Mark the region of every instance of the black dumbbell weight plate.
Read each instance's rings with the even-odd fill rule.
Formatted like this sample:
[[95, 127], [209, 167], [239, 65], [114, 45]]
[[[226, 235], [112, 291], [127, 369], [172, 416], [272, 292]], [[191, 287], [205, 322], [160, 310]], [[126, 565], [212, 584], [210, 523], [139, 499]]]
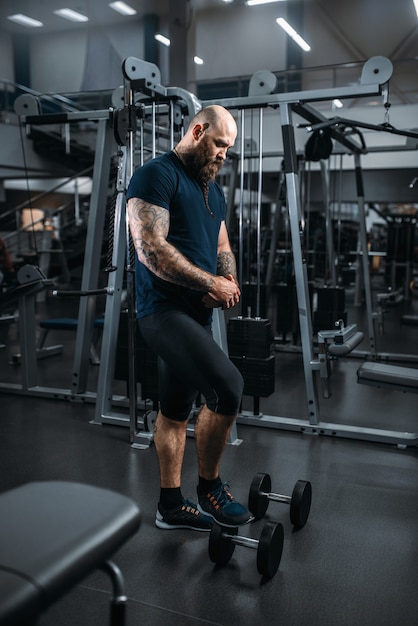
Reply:
[[143, 416], [144, 428], [145, 432], [154, 432], [155, 425], [155, 421], [157, 416], [157, 411], [153, 410], [150, 410], [145, 412]]
[[312, 491], [311, 483], [308, 481], [298, 480], [293, 490], [290, 506], [290, 518], [291, 522], [295, 528], [299, 529], [303, 528], [307, 521], [311, 507]]
[[255, 475], [252, 481], [250, 488], [248, 500], [248, 508], [255, 518], [255, 520], [261, 519], [265, 514], [269, 504], [269, 501], [267, 495], [261, 495], [264, 493], [266, 494], [271, 492], [271, 479], [269, 474], [259, 472]]
[[214, 522], [210, 533], [208, 549], [209, 549], [209, 557], [211, 561], [221, 566], [225, 565], [230, 561], [236, 545], [229, 539], [228, 535], [238, 535], [238, 528], [230, 528], [226, 529]]
[[269, 578], [273, 577], [277, 571], [282, 557], [284, 538], [284, 532], [283, 525], [280, 523], [267, 522], [264, 526], [260, 537], [257, 552], [257, 568], [260, 574]]

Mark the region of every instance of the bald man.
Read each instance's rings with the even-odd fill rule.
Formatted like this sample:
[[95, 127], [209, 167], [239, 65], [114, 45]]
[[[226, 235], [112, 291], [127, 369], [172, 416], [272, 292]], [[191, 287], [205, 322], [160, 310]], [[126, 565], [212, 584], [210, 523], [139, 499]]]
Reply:
[[[240, 295], [235, 262], [225, 223], [226, 204], [222, 189], [215, 180], [237, 135], [237, 126], [231, 114], [222, 106], [209, 106], [196, 113], [183, 137], [173, 150], [149, 161], [134, 173], [127, 192], [127, 207], [130, 230], [136, 251], [136, 295], [138, 324], [144, 340], [158, 354], [159, 396], [159, 410], [155, 423], [154, 440], [160, 471], [160, 494], [155, 521], [156, 527], [164, 529], [187, 528], [209, 532], [214, 520], [223, 526], [236, 527], [252, 520], [250, 512], [231, 495], [228, 485], [220, 480], [221, 459], [240, 405], [243, 389], [243, 380], [241, 374], [213, 339], [211, 331], [212, 312], [214, 307], [231, 308], [239, 302]], [[197, 505], [182, 495], [181, 482], [188, 421], [198, 393], [205, 399], [195, 422], [195, 440], [198, 468]]]

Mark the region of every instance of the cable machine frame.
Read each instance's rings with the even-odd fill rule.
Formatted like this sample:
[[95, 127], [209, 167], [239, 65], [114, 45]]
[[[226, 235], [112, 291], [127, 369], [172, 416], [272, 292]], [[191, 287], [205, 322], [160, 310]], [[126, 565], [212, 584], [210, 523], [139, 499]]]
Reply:
[[[126, 406], [126, 398], [114, 397], [112, 390], [121, 298], [127, 251], [128, 225], [126, 218], [125, 192], [133, 168], [133, 146], [136, 118], [135, 94], [145, 94], [146, 102], [139, 100], [139, 107], [149, 106], [155, 114], [155, 102], [164, 100], [171, 109], [173, 117], [179, 124], [182, 114], [192, 115], [202, 106], [218, 104], [232, 110], [261, 109], [271, 108], [278, 111], [283, 141], [286, 185], [302, 346], [308, 414], [308, 421], [277, 416], [240, 414], [236, 423], [295, 431], [310, 434], [335, 436], [395, 444], [400, 446], [417, 445], [418, 434], [321, 422], [317, 385], [317, 373], [321, 368], [321, 363], [314, 353], [312, 341], [312, 327], [306, 263], [301, 238], [301, 204], [293, 112], [312, 122], [326, 119], [309, 106], [310, 102], [381, 95], [388, 76], [379, 77], [379, 67], [373, 74], [373, 82], [361, 81], [355, 86], [280, 94], [264, 93], [235, 98], [199, 102], [194, 95], [181, 88], [161, 86], [159, 69], [155, 65], [130, 57], [122, 65], [125, 81], [124, 108], [117, 112], [116, 120], [119, 157], [114, 244], [112, 263], [117, 269], [109, 274], [97, 394], [86, 392], [85, 387], [93, 313], [91, 309], [93, 294], [81, 299], [75, 351], [73, 382], [70, 390], [41, 389], [31, 379], [18, 389], [9, 384], [0, 385], [0, 391], [9, 391], [60, 398], [97, 402], [93, 424], [105, 424], [130, 425], [131, 446], [139, 448], [148, 448], [153, 434], [138, 430], [137, 401], [129, 400], [129, 417], [112, 409], [116, 404]], [[82, 290], [93, 292], [98, 283], [96, 261], [101, 240], [97, 235], [103, 230], [104, 211], [100, 212], [107, 183], [112, 148], [114, 144], [109, 111], [82, 113], [90, 119], [100, 118], [93, 182], [92, 208], [89, 217], [85, 267], [83, 269]], [[356, 167], [360, 166], [360, 155], [367, 152], [366, 148], [333, 127], [330, 135], [356, 157]], [[224, 313], [215, 308], [214, 317], [214, 336], [223, 349], [227, 350]], [[368, 276], [368, 255], [362, 254], [363, 277]], [[364, 215], [364, 196], [359, 192], [359, 206]], [[368, 250], [365, 233], [361, 232], [363, 250]], [[230, 443], [241, 442], [233, 431]], [[70, 113], [67, 118], [81, 119], [81, 114]], [[260, 189], [256, 202], [261, 203]], [[121, 138], [126, 133], [126, 145]], [[128, 258], [127, 268], [132, 272]], [[152, 126], [155, 132], [155, 115]]]
[[[308, 421], [271, 415], [253, 415], [243, 411], [238, 417], [237, 423], [295, 431], [307, 434], [349, 438], [394, 444], [402, 447], [418, 445], [418, 433], [414, 433], [325, 422], [321, 422], [316, 376], [321, 368], [321, 361], [315, 357], [312, 341], [312, 327], [306, 262], [301, 243], [301, 204], [299, 194], [300, 189], [293, 112], [310, 122], [327, 119], [311, 107], [309, 103], [318, 101], [381, 95], [391, 75], [387, 65], [387, 59], [376, 57], [365, 64], [361, 84], [350, 87], [292, 93], [255, 95], [247, 97], [211, 100], [205, 101], [202, 105], [217, 104], [231, 110], [272, 107], [279, 110], [279, 115], [283, 141], [285, 176], [288, 199], [288, 206], [300, 326], [307, 401]], [[331, 127], [331, 136], [355, 156], [359, 213], [361, 248], [366, 252], [362, 256], [363, 281], [370, 280], [367, 250], [367, 235], [365, 227], [364, 196], [361, 174], [360, 155], [367, 153], [367, 148], [341, 133], [337, 127]], [[371, 315], [368, 315], [368, 330], [372, 353], [374, 350], [374, 330]], [[380, 82], [366, 82], [372, 73], [377, 79], [381, 70]], [[371, 288], [366, 283], [365, 288], [366, 298], [371, 296]], [[366, 308], [371, 312], [371, 301]]]

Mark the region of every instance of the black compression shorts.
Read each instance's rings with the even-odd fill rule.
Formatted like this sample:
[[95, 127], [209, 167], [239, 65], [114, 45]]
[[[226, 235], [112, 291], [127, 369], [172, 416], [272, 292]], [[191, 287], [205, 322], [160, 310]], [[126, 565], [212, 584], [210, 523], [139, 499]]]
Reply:
[[244, 383], [240, 372], [213, 338], [210, 327], [201, 325], [184, 312], [176, 309], [170, 309], [138, 319], [139, 328], [144, 339], [149, 346], [158, 356], [159, 391], [160, 409], [164, 416], [170, 419], [181, 421], [188, 419], [198, 392], [202, 394], [209, 409], [224, 416], [236, 416], [240, 406]]

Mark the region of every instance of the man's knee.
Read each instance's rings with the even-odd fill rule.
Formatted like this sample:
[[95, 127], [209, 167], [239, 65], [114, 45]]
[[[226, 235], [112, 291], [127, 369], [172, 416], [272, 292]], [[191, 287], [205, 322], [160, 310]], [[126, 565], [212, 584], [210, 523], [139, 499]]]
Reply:
[[241, 405], [242, 397], [244, 386], [244, 381], [242, 376], [238, 369], [234, 367], [234, 368], [227, 377], [223, 379], [221, 383], [216, 390], [216, 397], [210, 398], [207, 402], [208, 407], [214, 412], [230, 416], [236, 416]]

